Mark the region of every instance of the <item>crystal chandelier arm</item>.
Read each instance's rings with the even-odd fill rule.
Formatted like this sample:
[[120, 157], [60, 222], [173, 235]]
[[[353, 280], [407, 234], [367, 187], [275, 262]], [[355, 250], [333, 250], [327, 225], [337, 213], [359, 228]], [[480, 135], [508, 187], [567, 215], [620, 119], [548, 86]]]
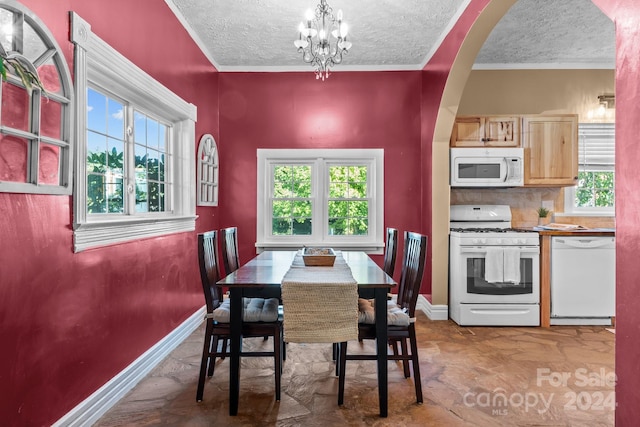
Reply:
[[352, 44], [347, 41], [347, 25], [343, 21], [343, 15], [342, 10], [338, 10], [337, 15], [333, 14], [333, 9], [327, 4], [327, 0], [321, 0], [314, 12], [308, 9], [304, 20], [299, 26], [299, 38], [293, 42], [298, 52], [302, 54], [303, 62], [311, 65], [315, 70], [316, 78], [324, 80], [329, 74], [329, 67], [342, 63], [343, 54], [347, 53]]

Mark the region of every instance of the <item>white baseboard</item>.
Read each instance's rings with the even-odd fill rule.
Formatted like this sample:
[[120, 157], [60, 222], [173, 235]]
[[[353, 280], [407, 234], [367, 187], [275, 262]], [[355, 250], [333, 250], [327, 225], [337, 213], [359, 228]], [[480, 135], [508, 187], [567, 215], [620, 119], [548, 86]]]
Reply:
[[432, 320], [448, 320], [448, 305], [432, 305], [430, 301], [428, 301], [424, 295], [419, 295], [417, 301], [416, 310], [420, 310], [424, 312], [427, 317]]
[[55, 423], [52, 427], [83, 426], [92, 425], [113, 406], [172, 351], [190, 335], [193, 331], [199, 327], [204, 318], [206, 308], [202, 307], [180, 325], [105, 384]]

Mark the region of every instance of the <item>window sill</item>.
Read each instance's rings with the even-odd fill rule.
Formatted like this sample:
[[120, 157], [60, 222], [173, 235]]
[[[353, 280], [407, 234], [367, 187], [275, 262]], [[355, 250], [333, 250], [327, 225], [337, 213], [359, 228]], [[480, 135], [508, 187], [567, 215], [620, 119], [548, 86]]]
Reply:
[[178, 217], [174, 216], [165, 218], [149, 218], [113, 221], [90, 222], [81, 224], [76, 224], [74, 230], [74, 252], [80, 252], [88, 249], [147, 238], [156, 237], [169, 234], [192, 231], [195, 231], [195, 221], [198, 216], [188, 216]]
[[586, 211], [584, 212], [570, 212], [554, 213], [554, 217], [581, 217], [579, 216], [588, 217], [600, 217], [615, 218], [615, 212], [590, 212]]
[[[343, 251], [363, 251], [369, 254], [376, 255], [383, 254], [384, 247], [384, 243], [364, 243], [360, 244], [356, 243], [343, 243], [339, 244], [335, 243], [329, 243], [323, 244], [310, 242], [307, 246], [326, 246]], [[298, 250], [304, 245], [299, 243], [277, 242], [256, 242], [256, 252], [260, 253], [267, 250]]]

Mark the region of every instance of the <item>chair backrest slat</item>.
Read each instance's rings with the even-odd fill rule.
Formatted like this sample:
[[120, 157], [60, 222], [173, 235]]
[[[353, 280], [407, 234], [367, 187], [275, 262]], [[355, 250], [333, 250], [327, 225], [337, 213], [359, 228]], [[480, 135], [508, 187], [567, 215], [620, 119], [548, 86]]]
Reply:
[[415, 317], [415, 309], [424, 272], [426, 258], [427, 244], [427, 236], [413, 232], [404, 232], [404, 246], [402, 268], [401, 276], [399, 286], [397, 303], [401, 307], [407, 309], [410, 317]]
[[220, 278], [218, 260], [217, 237], [217, 231], [214, 230], [198, 234], [198, 255], [201, 279], [208, 313], [212, 313], [214, 309], [218, 307], [222, 301], [222, 288], [216, 284]]
[[393, 276], [395, 268], [397, 250], [398, 230], [394, 228], [386, 228], [386, 243], [385, 247], [383, 269], [389, 276]]
[[238, 269], [239, 265], [238, 248], [237, 231], [237, 227], [229, 227], [221, 230], [222, 236], [222, 249], [225, 274], [227, 275]]

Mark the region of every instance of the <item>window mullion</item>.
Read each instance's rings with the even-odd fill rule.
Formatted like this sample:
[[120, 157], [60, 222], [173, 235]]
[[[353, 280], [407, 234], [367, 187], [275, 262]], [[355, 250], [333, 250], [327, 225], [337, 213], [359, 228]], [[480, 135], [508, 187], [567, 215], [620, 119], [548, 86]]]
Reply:
[[12, 50], [24, 54], [24, 13], [14, 12], [13, 16], [12, 39]]
[[177, 182], [177, 178], [176, 174], [179, 167], [176, 161], [177, 156], [175, 138], [175, 127], [167, 125], [165, 140], [165, 145], [166, 149], [165, 154], [165, 167], [164, 174], [165, 172], [164, 182], [166, 183], [164, 192], [165, 196], [164, 206], [165, 212], [175, 212], [175, 183]]
[[315, 239], [325, 240], [328, 232], [328, 226], [327, 222], [328, 214], [328, 173], [326, 160], [322, 158], [318, 158], [314, 163], [313, 168], [312, 197], [313, 201], [313, 217], [312, 221], [313, 227], [313, 235]]
[[38, 89], [34, 89], [30, 96], [29, 131], [35, 136], [30, 141], [28, 154], [29, 162], [27, 173], [27, 182], [37, 185], [39, 178], [39, 173], [40, 131], [40, 121], [41, 101], [40, 92]]
[[377, 211], [374, 207], [374, 195], [377, 191], [373, 173], [370, 173], [374, 170], [375, 166], [374, 161], [368, 161], [367, 164], [367, 170], [368, 170], [366, 182], [367, 189], [366, 196], [365, 200], [367, 201], [368, 209], [368, 215], [369, 233], [376, 233], [376, 228], [372, 225], [376, 224], [377, 218], [376, 220]]
[[134, 113], [134, 108], [128, 104], [124, 106], [126, 112], [125, 116], [125, 122], [124, 126], [125, 132], [125, 184], [126, 182], [125, 189], [126, 193], [124, 211], [125, 215], [131, 215], [135, 213], [136, 197], [135, 163], [135, 149], [134, 136], [135, 132]]

